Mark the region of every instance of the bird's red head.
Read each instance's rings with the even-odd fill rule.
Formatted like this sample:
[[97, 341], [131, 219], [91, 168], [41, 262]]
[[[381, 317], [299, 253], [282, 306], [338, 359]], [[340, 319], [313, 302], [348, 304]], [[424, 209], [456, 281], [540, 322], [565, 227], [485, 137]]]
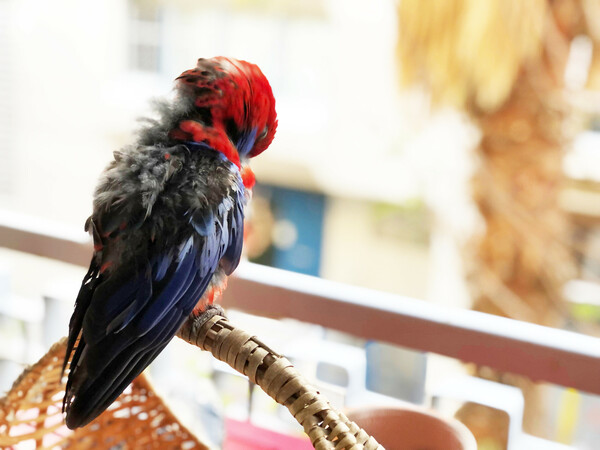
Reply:
[[203, 142], [223, 153], [236, 165], [240, 166], [240, 157], [254, 157], [266, 149], [273, 140], [277, 125], [275, 102], [269, 83], [257, 65], [221, 56], [209, 59], [199, 59], [196, 68], [184, 72], [177, 79], [177, 88], [180, 96], [193, 101], [195, 111], [183, 120], [179, 122], [177, 128], [171, 131], [170, 137], [176, 140]]

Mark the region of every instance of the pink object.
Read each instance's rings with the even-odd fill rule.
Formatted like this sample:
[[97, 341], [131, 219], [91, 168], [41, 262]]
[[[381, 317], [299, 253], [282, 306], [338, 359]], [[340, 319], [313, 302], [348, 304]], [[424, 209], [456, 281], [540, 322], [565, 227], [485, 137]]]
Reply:
[[308, 437], [297, 437], [279, 433], [255, 426], [250, 421], [239, 421], [228, 417], [225, 421], [226, 433], [225, 440], [223, 444], [223, 450], [279, 450], [283, 449], [290, 450], [312, 450], [313, 448]]

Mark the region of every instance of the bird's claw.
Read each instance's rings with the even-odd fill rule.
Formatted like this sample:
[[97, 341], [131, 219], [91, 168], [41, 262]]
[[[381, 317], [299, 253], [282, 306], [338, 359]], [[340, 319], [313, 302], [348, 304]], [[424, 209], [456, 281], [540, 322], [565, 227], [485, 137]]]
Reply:
[[227, 318], [225, 311], [222, 306], [215, 304], [210, 304], [205, 306], [201, 312], [193, 312], [194, 320], [200, 327], [210, 319], [217, 315], [224, 317], [222, 318]]

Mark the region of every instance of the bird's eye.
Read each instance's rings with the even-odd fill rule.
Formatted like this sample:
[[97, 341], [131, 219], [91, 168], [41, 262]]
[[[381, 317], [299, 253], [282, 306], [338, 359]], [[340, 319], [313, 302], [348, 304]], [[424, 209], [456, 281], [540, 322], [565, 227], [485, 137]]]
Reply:
[[268, 132], [268, 127], [265, 126], [265, 127], [259, 136], [259, 140], [261, 140], [265, 138], [267, 136]]

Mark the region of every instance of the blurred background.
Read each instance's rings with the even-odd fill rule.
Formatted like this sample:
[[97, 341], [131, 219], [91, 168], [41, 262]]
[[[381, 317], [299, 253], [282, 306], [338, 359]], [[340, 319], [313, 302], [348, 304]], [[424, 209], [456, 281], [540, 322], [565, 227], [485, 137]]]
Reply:
[[[459, 308], [467, 308], [593, 335], [600, 335], [600, 55], [600, 2], [593, 0], [450, 0], [446, 1], [268, 0], [168, 1], [0, 0], [0, 218], [4, 221], [86, 239], [83, 231], [97, 177], [118, 149], [132, 141], [139, 117], [151, 114], [151, 99], [170, 94], [172, 80], [201, 57], [225, 55], [257, 63], [272, 83], [280, 124], [273, 146], [252, 164], [257, 177], [246, 249], [248, 259], [258, 263]], [[331, 398], [345, 406], [377, 390], [377, 401], [400, 399], [423, 404], [429, 392], [451, 374], [475, 374], [499, 386], [498, 397], [506, 383], [525, 397], [523, 431], [548, 441], [545, 448], [595, 449], [600, 439], [600, 398], [557, 386], [536, 385], [524, 379], [485, 368], [466, 367], [450, 359], [357, 339], [310, 325], [255, 318], [235, 311], [230, 314], [240, 324], [270, 338], [276, 348], [296, 357], [298, 367], [314, 374]], [[0, 389], [7, 390], [24, 365], [34, 361], [67, 330], [67, 322], [85, 269], [0, 248]], [[216, 445], [223, 442], [223, 416], [242, 423], [250, 416], [255, 426], [301, 435], [287, 416], [224, 367], [174, 344], [153, 366], [153, 377], [200, 433]], [[510, 413], [475, 402], [455, 405], [456, 415], [475, 432], [481, 449], [506, 449]], [[333, 364], [318, 354], [307, 354], [294, 335], [332, 346], [342, 362]], [[194, 396], [180, 389], [186, 380], [198, 390]], [[175, 380], [173, 363], [183, 367]]]

